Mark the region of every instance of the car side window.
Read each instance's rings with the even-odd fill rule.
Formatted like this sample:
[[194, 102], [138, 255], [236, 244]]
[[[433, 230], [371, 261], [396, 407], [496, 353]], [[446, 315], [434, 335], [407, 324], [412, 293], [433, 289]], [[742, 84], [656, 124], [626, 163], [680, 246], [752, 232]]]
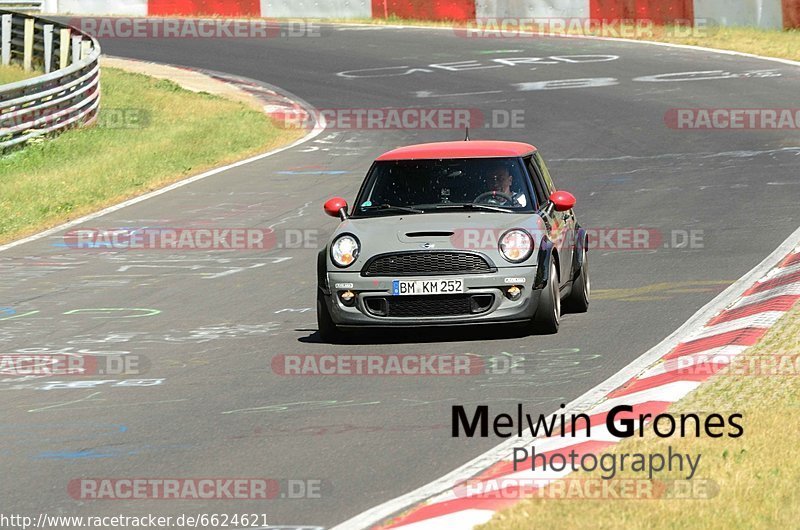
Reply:
[[534, 186], [538, 204], [540, 205], [544, 205], [548, 203], [550, 194], [547, 191], [543, 182], [542, 177], [537, 166], [530, 157], [525, 159], [526, 165], [530, 174]]
[[548, 168], [540, 154], [541, 153], [536, 152], [533, 158], [534, 162], [539, 170], [542, 177], [545, 185], [549, 192], [548, 195], [549, 195], [557, 191], [555, 187], [551, 176]]

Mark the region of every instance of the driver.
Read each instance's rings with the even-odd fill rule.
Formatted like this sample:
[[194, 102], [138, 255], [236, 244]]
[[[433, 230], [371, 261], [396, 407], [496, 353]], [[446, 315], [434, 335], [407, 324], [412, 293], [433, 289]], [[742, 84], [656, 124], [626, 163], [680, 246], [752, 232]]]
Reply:
[[490, 189], [487, 191], [502, 193], [512, 198], [515, 205], [526, 206], [527, 201], [524, 194], [518, 194], [512, 191], [511, 187], [513, 182], [513, 178], [505, 164], [501, 164], [491, 168], [487, 182]]

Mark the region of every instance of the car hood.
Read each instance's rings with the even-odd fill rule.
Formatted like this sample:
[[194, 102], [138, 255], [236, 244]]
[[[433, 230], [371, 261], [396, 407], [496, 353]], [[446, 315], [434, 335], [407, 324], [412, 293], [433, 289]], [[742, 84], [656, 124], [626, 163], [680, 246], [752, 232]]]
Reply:
[[379, 254], [419, 250], [468, 250], [482, 253], [488, 256], [499, 266], [510, 266], [499, 253], [497, 243], [503, 232], [513, 228], [523, 228], [531, 233], [538, 249], [543, 231], [543, 224], [540, 217], [535, 213], [511, 214], [488, 212], [455, 212], [449, 213], [414, 214], [356, 219], [349, 219], [340, 224], [333, 236], [332, 240], [344, 233], [354, 234], [361, 244], [361, 254], [351, 270], [358, 271], [369, 258]]

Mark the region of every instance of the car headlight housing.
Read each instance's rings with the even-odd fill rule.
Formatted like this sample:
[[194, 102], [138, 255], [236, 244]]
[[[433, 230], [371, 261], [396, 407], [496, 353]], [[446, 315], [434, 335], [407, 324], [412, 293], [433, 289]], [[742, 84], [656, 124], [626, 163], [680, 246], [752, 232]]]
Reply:
[[534, 243], [532, 238], [528, 232], [520, 229], [513, 229], [504, 233], [500, 239], [499, 244], [499, 250], [504, 259], [512, 263], [520, 263], [528, 259], [534, 251]]
[[331, 257], [334, 264], [339, 267], [344, 268], [348, 267], [354, 263], [357, 259], [360, 251], [360, 244], [357, 238], [349, 234], [341, 236], [335, 240], [331, 246]]

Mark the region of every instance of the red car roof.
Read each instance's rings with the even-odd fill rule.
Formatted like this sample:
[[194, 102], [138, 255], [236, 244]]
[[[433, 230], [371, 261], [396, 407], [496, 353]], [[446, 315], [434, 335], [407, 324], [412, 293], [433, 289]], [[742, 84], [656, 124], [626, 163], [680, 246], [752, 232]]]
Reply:
[[491, 158], [520, 157], [529, 155], [537, 150], [533, 145], [518, 142], [502, 141], [454, 141], [423, 144], [402, 147], [388, 152], [379, 157], [376, 161], [389, 161], [431, 159]]

